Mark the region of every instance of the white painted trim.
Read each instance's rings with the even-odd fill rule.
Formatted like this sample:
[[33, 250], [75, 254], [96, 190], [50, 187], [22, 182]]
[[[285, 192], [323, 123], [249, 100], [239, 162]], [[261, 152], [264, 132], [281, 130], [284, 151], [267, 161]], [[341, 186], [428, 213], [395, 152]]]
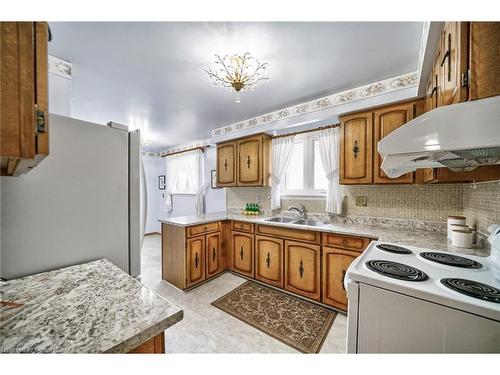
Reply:
[[48, 55], [48, 67], [49, 73], [71, 80], [72, 78], [72, 63], [61, 59], [51, 55]]

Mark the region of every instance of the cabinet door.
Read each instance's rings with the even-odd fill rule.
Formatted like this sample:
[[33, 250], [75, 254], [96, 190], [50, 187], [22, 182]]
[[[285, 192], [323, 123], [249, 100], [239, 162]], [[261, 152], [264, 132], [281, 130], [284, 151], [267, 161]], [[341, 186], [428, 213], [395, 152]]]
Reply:
[[285, 289], [312, 299], [319, 301], [320, 299], [320, 246], [304, 243], [292, 241], [285, 241]]
[[254, 277], [254, 252], [253, 235], [249, 234], [236, 232], [232, 232], [232, 269], [235, 271], [243, 274], [250, 277]]
[[473, 100], [493, 96], [500, 95], [500, 49], [499, 45], [500, 35], [500, 22], [470, 22], [469, 33], [469, 38], [470, 44], [469, 49], [470, 59], [469, 57], [471, 74], [469, 99]]
[[344, 279], [348, 266], [362, 253], [353, 251], [326, 247], [323, 247], [322, 283], [323, 287], [322, 294], [322, 302], [345, 311], [347, 310], [347, 294], [344, 285]]
[[258, 186], [263, 184], [262, 171], [262, 136], [252, 137], [241, 140], [237, 142], [238, 154], [237, 181], [237, 185], [242, 186]]
[[187, 265], [186, 282], [186, 287], [189, 287], [202, 281], [205, 279], [205, 236], [201, 236], [188, 239], [186, 243], [186, 261]]
[[373, 155], [372, 112], [364, 113], [347, 116], [341, 118], [341, 131], [340, 184], [368, 184], [373, 182]]
[[381, 170], [382, 159], [377, 149], [377, 145], [378, 141], [385, 137], [396, 129], [408, 122], [413, 118], [413, 103], [391, 106], [374, 112], [374, 145], [375, 149], [374, 156], [374, 183], [383, 184], [412, 183], [413, 181], [413, 173], [409, 173], [394, 179], [388, 177], [382, 169]]
[[284, 284], [283, 279], [283, 240], [262, 236], [255, 236], [255, 255], [256, 259], [255, 266], [256, 267], [255, 274], [255, 278], [259, 280], [277, 287], [283, 288]]
[[441, 60], [440, 64], [442, 68], [442, 85], [443, 105], [447, 105], [460, 102], [467, 100], [467, 88], [461, 84], [462, 75], [466, 73], [468, 64], [467, 61], [468, 55], [467, 51], [468, 41], [468, 28], [466, 22], [446, 22], [442, 32], [441, 49]]
[[221, 232], [212, 234], [206, 235], [205, 241], [206, 245], [206, 251], [205, 255], [206, 265], [206, 276], [207, 278], [215, 275], [221, 272], [224, 268], [224, 260], [222, 255], [221, 242]]
[[234, 142], [227, 143], [221, 144], [217, 146], [217, 186], [236, 186], [236, 143]]

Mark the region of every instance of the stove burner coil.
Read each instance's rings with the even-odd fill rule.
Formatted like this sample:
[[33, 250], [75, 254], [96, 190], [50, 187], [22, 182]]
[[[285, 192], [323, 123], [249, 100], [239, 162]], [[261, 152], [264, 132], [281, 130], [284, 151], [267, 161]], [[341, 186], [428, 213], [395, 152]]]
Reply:
[[382, 243], [383, 244], [377, 244], [376, 247], [381, 250], [397, 254], [412, 254], [412, 251], [403, 247], [395, 245]]
[[439, 280], [443, 285], [459, 293], [475, 298], [495, 303], [500, 303], [500, 290], [492, 286], [475, 281], [457, 278], [446, 278]]
[[373, 271], [386, 276], [397, 279], [407, 281], [424, 281], [428, 279], [427, 274], [413, 267], [403, 264], [395, 262], [382, 260], [373, 260], [366, 262], [366, 266]]
[[466, 268], [471, 269], [478, 269], [482, 268], [482, 264], [470, 259], [456, 255], [447, 253], [431, 252], [424, 252], [419, 254], [422, 258], [445, 265], [456, 267]]

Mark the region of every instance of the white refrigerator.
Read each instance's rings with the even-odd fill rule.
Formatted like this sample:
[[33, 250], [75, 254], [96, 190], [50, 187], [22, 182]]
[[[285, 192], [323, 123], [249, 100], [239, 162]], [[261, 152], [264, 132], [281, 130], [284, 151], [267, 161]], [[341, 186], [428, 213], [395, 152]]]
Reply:
[[103, 258], [107, 259], [134, 277], [140, 275], [140, 250], [144, 233], [146, 211], [145, 182], [141, 159], [139, 131], [129, 131], [113, 127], [100, 125], [62, 116], [50, 114], [49, 155], [35, 168], [27, 174], [17, 177], [1, 177], [1, 189], [0, 278], [6, 280]]

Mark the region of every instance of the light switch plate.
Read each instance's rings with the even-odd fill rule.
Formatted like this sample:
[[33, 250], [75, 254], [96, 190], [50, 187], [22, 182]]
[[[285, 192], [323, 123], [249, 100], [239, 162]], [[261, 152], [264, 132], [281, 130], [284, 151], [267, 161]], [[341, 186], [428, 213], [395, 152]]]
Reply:
[[367, 196], [356, 196], [355, 198], [355, 202], [356, 206], [367, 206]]

